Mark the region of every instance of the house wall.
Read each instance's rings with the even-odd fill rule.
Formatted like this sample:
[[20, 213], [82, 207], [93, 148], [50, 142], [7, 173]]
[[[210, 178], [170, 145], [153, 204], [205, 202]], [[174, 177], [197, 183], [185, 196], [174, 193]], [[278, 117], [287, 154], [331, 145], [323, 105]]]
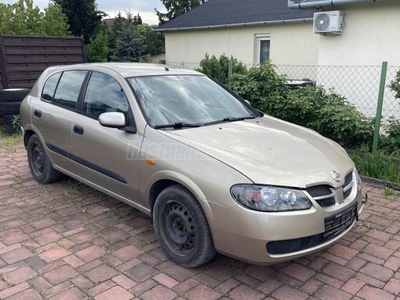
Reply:
[[[322, 84], [328, 88], [333, 87], [339, 94], [343, 95], [367, 116], [374, 117], [376, 113], [377, 102], [380, 80], [380, 65], [386, 60], [390, 66], [387, 75], [386, 84], [395, 79], [395, 72], [400, 66], [400, 1], [396, 0], [367, 4], [325, 8], [325, 10], [343, 10], [345, 24], [342, 35], [336, 36], [332, 35], [320, 36], [318, 59], [318, 66], [338, 66], [334, 68], [329, 68], [329, 73], [324, 67], [320, 67], [316, 79], [317, 83]], [[390, 89], [386, 85], [384, 97], [383, 115], [386, 120], [390, 115], [400, 119], [400, 111], [398, 103]]]
[[189, 62], [198, 63], [204, 58], [206, 53], [219, 57], [221, 54], [230, 55], [245, 63], [250, 64], [256, 63], [256, 34], [270, 34], [271, 48], [270, 57], [274, 64], [297, 65], [315, 65], [318, 61], [318, 49], [319, 37], [313, 34], [311, 22], [306, 23], [297, 23], [273, 25], [216, 29], [200, 30], [192, 30], [165, 32], [166, 44], [166, 56], [167, 62]]
[[378, 2], [374, 4], [368, 4], [338, 7], [329, 7], [324, 10], [336, 10], [340, 9], [344, 11], [344, 17], [345, 25], [341, 36], [321, 36], [319, 43], [318, 65], [380, 65], [382, 61], [387, 61], [392, 65], [400, 66], [400, 1], [394, 0], [386, 2]]
[[[310, 78], [326, 88], [334, 88], [335, 91], [344, 96], [364, 114], [371, 117], [375, 116], [380, 79], [380, 66], [383, 61], [389, 61], [389, 67], [386, 83], [394, 79], [395, 73], [400, 66], [400, 0], [388, 0], [375, 3], [329, 7], [324, 7], [324, 11], [335, 10], [343, 10], [345, 24], [342, 35], [330, 35], [324, 36], [313, 33], [312, 22], [218, 29], [177, 31], [165, 33], [166, 41], [166, 58], [168, 63], [175, 62], [185, 62], [184, 68], [195, 68], [204, 57], [206, 53], [218, 56], [224, 52], [228, 56], [232, 55], [240, 61], [250, 64], [256, 63], [256, 34], [270, 34], [271, 40], [271, 51], [270, 56], [277, 69], [278, 73], [284, 74], [293, 79]], [[400, 111], [398, 103], [390, 89], [386, 86], [383, 112], [384, 117], [394, 116], [400, 119]]]
[[152, 55], [151, 58], [154, 63], [159, 63], [160, 61], [162, 62], [166, 60], [166, 54], [164, 53], [159, 53], [161, 54]]

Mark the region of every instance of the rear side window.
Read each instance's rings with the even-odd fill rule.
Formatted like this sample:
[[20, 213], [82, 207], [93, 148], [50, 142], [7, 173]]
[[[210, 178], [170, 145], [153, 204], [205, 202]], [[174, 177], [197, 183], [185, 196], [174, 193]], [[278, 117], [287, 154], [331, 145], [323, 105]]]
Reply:
[[87, 71], [65, 71], [62, 75], [56, 90], [53, 102], [68, 108], [75, 109], [78, 99], [81, 88], [87, 73]]
[[49, 101], [53, 101], [56, 87], [57, 87], [57, 84], [61, 75], [61, 73], [57, 73], [57, 74], [51, 76], [46, 82], [43, 89], [42, 94], [42, 99]]

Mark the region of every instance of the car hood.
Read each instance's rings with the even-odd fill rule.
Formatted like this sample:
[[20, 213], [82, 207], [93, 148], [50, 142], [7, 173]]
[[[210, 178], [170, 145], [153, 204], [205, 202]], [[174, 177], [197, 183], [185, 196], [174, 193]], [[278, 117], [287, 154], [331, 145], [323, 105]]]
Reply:
[[[252, 120], [239, 121], [195, 128], [181, 130], [161, 131], [166, 135], [178, 141], [207, 154], [239, 171], [255, 183], [282, 186], [304, 188], [317, 184], [328, 184], [336, 188], [343, 184], [345, 175], [355, 166], [344, 150], [336, 143], [311, 130], [268, 116]], [[338, 171], [342, 176], [341, 182], [334, 181], [331, 174], [332, 171]]]

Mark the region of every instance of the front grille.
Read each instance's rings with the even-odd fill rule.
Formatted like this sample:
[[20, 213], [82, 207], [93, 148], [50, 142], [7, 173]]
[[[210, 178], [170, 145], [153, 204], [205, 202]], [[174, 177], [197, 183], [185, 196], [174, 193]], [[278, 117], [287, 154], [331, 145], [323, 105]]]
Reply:
[[314, 199], [321, 207], [326, 207], [331, 206], [335, 204], [335, 200], [334, 195], [331, 189], [328, 185], [318, 185], [320, 186], [315, 186], [307, 188], [306, 190]]
[[318, 185], [320, 186], [316, 186], [310, 187], [306, 189], [309, 194], [313, 197], [317, 197], [324, 196], [331, 193], [330, 187], [327, 185]]
[[345, 178], [345, 182], [343, 186], [343, 193], [344, 199], [346, 199], [350, 196], [353, 186], [354, 181], [353, 180], [353, 172], [350, 172]]
[[[335, 204], [335, 194], [329, 185], [319, 185], [317, 186], [310, 187], [305, 190], [310, 194], [310, 196], [322, 207], [327, 207], [331, 206]], [[353, 179], [353, 172], [351, 172], [346, 175], [344, 185], [342, 186], [343, 196], [344, 199], [347, 199], [351, 194], [354, 182]]]
[[343, 192], [344, 199], [348, 198], [351, 193], [352, 189], [350, 189], [345, 192]]
[[345, 177], [345, 181], [344, 186], [348, 186], [351, 182], [352, 184], [353, 176], [353, 172], [351, 172]]
[[287, 240], [275, 241], [268, 242], [266, 246], [268, 253], [274, 255], [287, 254], [304, 250], [320, 245], [331, 240], [345, 231], [352, 225], [354, 221], [358, 219], [357, 208], [357, 202], [353, 206], [331, 217], [325, 219], [325, 232], [320, 234], [315, 235], [301, 238]]

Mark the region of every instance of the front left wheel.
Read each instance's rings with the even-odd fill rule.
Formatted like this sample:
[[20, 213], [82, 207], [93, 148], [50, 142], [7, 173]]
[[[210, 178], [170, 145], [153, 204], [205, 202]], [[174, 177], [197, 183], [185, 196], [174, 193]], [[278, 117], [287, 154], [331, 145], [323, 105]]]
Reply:
[[32, 174], [35, 179], [36, 180], [41, 183], [50, 183], [58, 180], [61, 174], [56, 170], [52, 166], [45, 149], [41, 141], [38, 136], [35, 134], [30, 137], [28, 142], [27, 151], [28, 159], [28, 163]]
[[197, 267], [211, 260], [216, 254], [210, 229], [205, 215], [201, 206], [195, 197], [186, 189], [179, 185], [174, 185], [167, 188], [160, 193], [155, 203], [153, 214], [154, 227], [156, 235], [162, 247], [172, 260], [178, 264], [183, 266], [192, 268]]

